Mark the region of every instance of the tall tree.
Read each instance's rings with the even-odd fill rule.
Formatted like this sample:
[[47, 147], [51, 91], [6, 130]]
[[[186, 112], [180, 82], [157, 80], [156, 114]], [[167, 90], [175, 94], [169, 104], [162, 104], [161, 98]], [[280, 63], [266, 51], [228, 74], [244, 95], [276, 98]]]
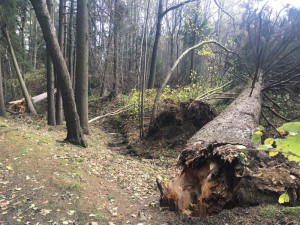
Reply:
[[33, 6], [36, 13], [37, 18], [40, 24], [47, 47], [48, 50], [54, 65], [54, 69], [59, 78], [64, 107], [64, 113], [66, 121], [67, 131], [67, 135], [66, 140], [77, 145], [86, 146], [81, 130], [79, 117], [76, 108], [74, 93], [72, 87], [70, 77], [66, 63], [59, 45], [58, 41], [46, 4], [46, 0], [30, 0]]
[[169, 8], [164, 11], [163, 10], [163, 0], [159, 0], [158, 10], [157, 19], [156, 31], [155, 38], [152, 55], [151, 61], [149, 78], [148, 85], [148, 89], [150, 89], [154, 88], [155, 77], [156, 69], [157, 57], [159, 41], [161, 36], [162, 22], [162, 21], [164, 17], [167, 13], [180, 7], [184, 5], [193, 1], [195, 0], [189, 0], [176, 5]]
[[[55, 126], [56, 125], [55, 110], [55, 104], [54, 85], [54, 71], [52, 61], [50, 56], [49, 53], [47, 53], [47, 113], [48, 126], [49, 125]], [[53, 4], [52, 0], [47, 0], [47, 2], [48, 10], [53, 24], [54, 15]], [[47, 51], [47, 52], [49, 52], [48, 48]]]
[[76, 66], [75, 89], [75, 97], [77, 108], [78, 113], [80, 118], [80, 123], [84, 133], [89, 134], [88, 117], [88, 46], [89, 48], [88, 41], [88, 0], [82, 0], [77, 2], [76, 34], [76, 55], [77, 61]]
[[68, 34], [69, 38], [68, 39], [69, 43], [68, 56], [68, 64], [69, 72], [71, 77], [73, 89], [75, 84], [74, 77], [74, 33], [73, 29], [74, 25], [73, 23], [74, 7], [74, 0], [71, 0], [70, 10], [69, 14], [69, 27]]
[[4, 116], [6, 115], [6, 111], [4, 101], [3, 89], [2, 82], [2, 58], [1, 56], [2, 52], [0, 55], [0, 116]]
[[[63, 122], [63, 105], [61, 93], [60, 82], [60, 77], [57, 73], [55, 74], [56, 78], [56, 87], [57, 91], [56, 96], [56, 123], [57, 125], [61, 125]], [[65, 4], [65, 0], [60, 0], [59, 5], [59, 21], [58, 36], [58, 40], [60, 47], [61, 52], [64, 53], [64, 14]]]
[[5, 36], [8, 43], [8, 45], [13, 61], [14, 65], [17, 75], [19, 81], [24, 97], [26, 101], [27, 107], [28, 112], [33, 114], [36, 115], [37, 113], [35, 109], [28, 91], [22, 76], [14, 51], [10, 38], [10, 36], [6, 27], [3, 27], [3, 31]]
[[38, 23], [35, 15], [33, 15], [33, 20], [34, 18], [33, 25], [33, 40], [32, 45], [33, 43], [32, 49], [33, 47], [32, 58], [32, 66], [35, 70], [37, 67], [37, 43]]
[[113, 72], [114, 76], [113, 93], [112, 91], [113, 96], [117, 96], [119, 92], [118, 88], [119, 84], [118, 66], [119, 60], [118, 56], [119, 44], [119, 39], [120, 19], [119, 4], [119, 0], [114, 0], [114, 9], [115, 7], [114, 16], [114, 26], [113, 30], [114, 44], [114, 61]]

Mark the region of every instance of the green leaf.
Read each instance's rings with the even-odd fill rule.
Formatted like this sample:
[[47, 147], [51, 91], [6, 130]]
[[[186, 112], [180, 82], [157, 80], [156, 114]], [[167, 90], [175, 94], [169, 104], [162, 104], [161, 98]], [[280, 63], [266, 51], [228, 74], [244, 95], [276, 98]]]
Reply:
[[262, 131], [266, 130], [265, 129], [262, 125], [259, 125], [257, 128], [257, 130]]
[[162, 180], [165, 181], [165, 179], [166, 179], [164, 175], [161, 175]]
[[253, 135], [251, 141], [255, 143], [257, 143], [261, 141], [261, 135]]
[[290, 201], [289, 196], [289, 195], [285, 193], [281, 195], [280, 196], [278, 200], [279, 203], [282, 204], [286, 203]]
[[264, 144], [266, 145], [259, 145], [257, 148], [257, 150], [267, 150], [274, 147], [270, 146], [272, 145], [268, 145]]
[[276, 146], [277, 144], [276, 150], [279, 150], [283, 152], [283, 155], [287, 157], [289, 159], [287, 160], [293, 161], [300, 162], [300, 158], [296, 156], [284, 154], [284, 153], [291, 152], [297, 155], [300, 155], [300, 134], [299, 134], [295, 136], [289, 136], [285, 137], [288, 139], [276, 139]]
[[292, 122], [288, 123], [282, 124], [284, 125], [278, 128], [279, 130], [283, 130], [287, 131], [292, 132], [300, 133], [300, 122]]

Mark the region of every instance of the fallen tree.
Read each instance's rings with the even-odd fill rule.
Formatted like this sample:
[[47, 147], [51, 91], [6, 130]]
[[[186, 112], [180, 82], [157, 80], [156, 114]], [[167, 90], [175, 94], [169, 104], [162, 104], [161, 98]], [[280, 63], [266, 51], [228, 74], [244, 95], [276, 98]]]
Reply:
[[[198, 131], [189, 141], [187, 146], [181, 154], [178, 161], [176, 176], [169, 182], [157, 176], [157, 182], [161, 195], [160, 202], [161, 206], [168, 207], [172, 210], [177, 210], [182, 211], [192, 216], [204, 217], [218, 213], [225, 208], [231, 208], [235, 206], [241, 206], [256, 205], [262, 203], [276, 203], [281, 194], [286, 193], [290, 196], [290, 205], [300, 205], [300, 169], [296, 163], [288, 161], [279, 155], [273, 159], [265, 152], [255, 150], [255, 144], [251, 142], [251, 138], [257, 127], [261, 110], [262, 73], [259, 73], [260, 80], [256, 83], [254, 88], [249, 84], [236, 100], [229, 105], [221, 114]], [[252, 150], [248, 153], [244, 153], [245, 149]], [[252, 96], [249, 95], [252, 89]]]
[[[22, 99], [14, 101], [8, 102], [13, 106], [9, 107], [16, 113], [25, 113], [27, 108], [27, 105], [25, 99], [26, 98], [22, 98]], [[32, 103], [34, 103], [34, 104], [42, 101], [46, 99], [47, 99], [47, 92], [45, 92], [43, 93], [38, 95], [31, 98]], [[54, 89], [54, 94], [56, 93], [56, 89]]]

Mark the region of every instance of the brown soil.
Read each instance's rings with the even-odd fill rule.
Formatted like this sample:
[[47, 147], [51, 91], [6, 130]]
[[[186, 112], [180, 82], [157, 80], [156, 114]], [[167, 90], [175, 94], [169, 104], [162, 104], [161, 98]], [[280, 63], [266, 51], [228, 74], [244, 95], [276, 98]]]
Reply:
[[167, 158], [167, 165], [174, 165], [170, 168], [164, 164], [164, 159], [147, 159], [119, 153], [126, 150], [126, 145], [113, 147], [106, 147], [111, 143], [115, 143], [117, 135], [108, 135], [95, 126], [91, 127], [91, 136], [87, 137], [89, 148], [81, 148], [61, 141], [65, 136], [65, 126], [51, 127], [47, 126], [44, 118], [20, 115], [16, 117], [11, 117], [6, 120], [0, 119], [0, 225], [15, 224], [92, 224], [140, 224], [259, 224], [298, 224], [297, 216], [282, 214], [282, 206], [276, 206], [275, 212], [262, 215], [260, 211], [267, 206], [260, 206], [245, 208], [235, 208], [231, 210], [225, 210], [215, 216], [202, 219], [190, 217], [184, 214], [172, 212], [159, 206], [159, 191], [156, 186], [155, 177], [160, 174], [170, 178], [173, 173], [176, 158]]
[[[203, 126], [210, 121], [216, 116], [216, 112], [210, 105], [200, 101], [195, 101], [191, 100], [187, 102], [176, 103], [170, 99], [166, 99], [162, 104], [163, 109], [151, 124], [149, 124], [149, 118], [146, 117], [145, 127], [146, 137], [142, 140], [139, 139], [139, 132], [138, 127], [124, 117], [122, 120], [121, 124], [117, 124], [111, 129], [121, 128], [120, 132], [124, 134], [128, 143], [127, 147], [129, 153], [145, 158], [154, 159], [154, 158], [164, 160], [164, 158], [175, 158], [179, 155], [189, 139], [191, 137]], [[112, 121], [109, 121], [110, 125]]]

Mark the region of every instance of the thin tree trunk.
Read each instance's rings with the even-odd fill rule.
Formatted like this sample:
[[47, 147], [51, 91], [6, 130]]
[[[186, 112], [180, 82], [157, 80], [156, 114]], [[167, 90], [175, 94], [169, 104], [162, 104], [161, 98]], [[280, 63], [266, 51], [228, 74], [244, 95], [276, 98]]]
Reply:
[[67, 131], [67, 135], [66, 140], [77, 145], [86, 146], [81, 130], [79, 117], [77, 112], [74, 94], [67, 66], [59, 45], [57, 37], [47, 8], [45, 0], [30, 0], [33, 6], [40, 24], [46, 44], [48, 50], [54, 65], [54, 69], [59, 78], [60, 82], [61, 91], [64, 105], [64, 113], [66, 121]]
[[89, 48], [88, 39], [88, 0], [82, 0], [77, 2], [77, 6], [76, 35], [76, 40], [77, 40], [76, 44], [77, 48], [76, 50], [77, 56], [76, 73], [75, 97], [77, 109], [80, 119], [81, 128], [85, 134], [89, 134], [88, 115], [88, 46]]
[[229, 50], [222, 45], [215, 41], [211, 40], [207, 41], [204, 41], [197, 44], [185, 50], [174, 63], [171, 68], [168, 72], [164, 81], [160, 88], [157, 91], [157, 93], [154, 101], [152, 110], [151, 121], [153, 121], [156, 115], [158, 102], [160, 97], [170, 78], [172, 74], [175, 70], [177, 66], [179, 63], [187, 53], [193, 50], [206, 44], [213, 44], [217, 45], [228, 52], [233, 53], [233, 52]]
[[144, 138], [144, 103], [145, 85], [147, 69], [147, 47], [148, 43], [147, 40], [148, 20], [149, 12], [150, 0], [148, 0], [146, 15], [146, 18], [144, 28], [144, 32], [141, 45], [141, 59], [142, 57], [142, 48], [144, 40], [145, 37], [145, 43], [144, 60], [144, 64], [142, 80], [142, 88], [141, 101], [141, 105], [140, 128], [140, 139]]
[[162, 21], [163, 17], [162, 15], [163, 11], [163, 0], [159, 0], [158, 13], [156, 29], [156, 33], [155, 38], [152, 55], [151, 61], [149, 78], [148, 85], [148, 89], [153, 89], [154, 87], [155, 78], [156, 70], [157, 55], [159, 42], [161, 34]]
[[33, 28], [34, 29], [33, 32], [34, 37], [33, 40], [33, 50], [32, 55], [33, 59], [32, 60], [33, 64], [32, 65], [35, 70], [37, 67], [37, 28], [38, 28], [36, 16], [34, 15], [32, 16], [34, 17]]
[[[56, 126], [55, 109], [55, 104], [54, 85], [55, 79], [54, 75], [54, 71], [52, 62], [49, 52], [48, 48], [47, 51], [47, 113], [48, 111], [47, 116], [48, 125]], [[53, 4], [52, 0], [47, 0], [47, 4], [49, 13], [53, 24], [54, 15]]]
[[74, 0], [71, 0], [70, 11], [69, 29], [69, 56], [68, 65], [69, 71], [71, 78], [73, 84], [74, 74], [73, 64], [74, 58], [74, 33], [73, 29], [74, 25], [73, 23], [74, 5]]
[[6, 116], [6, 113], [5, 104], [3, 92], [2, 79], [2, 57], [0, 53], [0, 116]]
[[[56, 77], [56, 86], [57, 90], [56, 97], [56, 124], [59, 125], [63, 124], [63, 104], [62, 100], [60, 83], [61, 83], [60, 79], [60, 75], [56, 73], [55, 75]], [[58, 36], [58, 40], [62, 54], [64, 53], [64, 14], [65, 4], [65, 0], [60, 0], [59, 5], [59, 21]]]
[[[11, 65], [10, 58], [9, 60], [7, 49], [5, 53], [5, 58], [7, 62], [7, 71], [9, 76], [9, 80], [10, 78], [12, 82], [11, 81], [10, 87], [11, 91], [11, 95], [12, 99], [15, 99], [16, 96], [15, 83], [13, 78]], [[7, 93], [6, 91], [5, 93]]]
[[107, 73], [108, 67], [110, 60], [110, 53], [112, 40], [111, 29], [111, 24], [110, 22], [109, 31], [107, 47], [107, 54], [106, 54], [104, 67], [102, 83], [101, 84], [100, 97], [103, 97], [104, 95], [105, 89], [105, 85]]
[[119, 61], [118, 57], [119, 43], [119, 17], [120, 19], [119, 12], [119, 5], [118, 7], [119, 2], [118, 1], [120, 0], [114, 0], [114, 6], [115, 10], [114, 15], [114, 28], [113, 32], [114, 38], [114, 59], [113, 74], [114, 78], [113, 89], [113, 96], [117, 96], [119, 92], [119, 82], [118, 65]]
[[6, 36], [9, 48], [14, 64], [18, 79], [20, 83], [21, 88], [25, 99], [26, 101], [28, 112], [32, 114], [36, 115], [37, 113], [31, 100], [29, 93], [27, 89], [20, 70], [17, 61], [12, 44], [11, 43], [10, 37], [6, 27], [4, 29], [5, 36]]

